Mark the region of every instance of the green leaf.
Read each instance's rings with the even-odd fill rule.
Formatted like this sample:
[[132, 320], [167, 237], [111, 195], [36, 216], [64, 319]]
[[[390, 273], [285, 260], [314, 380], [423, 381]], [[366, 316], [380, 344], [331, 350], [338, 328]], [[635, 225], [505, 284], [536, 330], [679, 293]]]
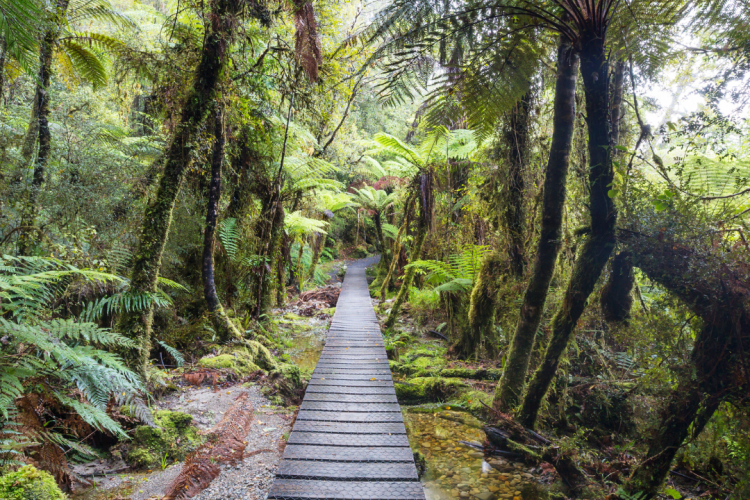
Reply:
[[681, 494], [676, 490], [672, 488], [668, 487], [664, 488], [664, 493], [676, 500], [683, 498]]

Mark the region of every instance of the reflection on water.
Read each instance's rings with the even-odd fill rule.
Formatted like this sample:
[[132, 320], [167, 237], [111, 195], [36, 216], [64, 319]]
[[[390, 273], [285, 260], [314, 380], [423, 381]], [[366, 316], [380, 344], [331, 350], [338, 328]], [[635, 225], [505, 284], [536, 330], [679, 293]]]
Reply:
[[524, 483], [534, 481], [534, 476], [528, 473], [523, 465], [496, 458], [490, 459], [490, 463], [484, 461], [482, 452], [463, 445], [458, 441], [481, 443], [485, 437], [478, 420], [465, 413], [450, 411], [443, 411], [436, 413], [406, 413], [405, 418], [410, 445], [414, 451], [420, 451], [426, 458], [427, 468], [422, 480], [428, 500], [452, 500], [456, 499], [479, 500], [489, 500], [502, 499], [521, 500], [521, 489]]
[[324, 343], [325, 330], [321, 331], [307, 331], [296, 334], [293, 338], [293, 347], [288, 352], [290, 356], [292, 363], [300, 368], [304, 372], [312, 372], [314, 369], [320, 357]]

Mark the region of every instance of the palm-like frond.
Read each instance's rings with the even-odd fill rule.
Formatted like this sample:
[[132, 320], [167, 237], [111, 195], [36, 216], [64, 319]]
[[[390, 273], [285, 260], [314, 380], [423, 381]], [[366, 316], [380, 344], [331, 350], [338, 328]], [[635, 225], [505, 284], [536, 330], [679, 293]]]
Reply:
[[0, 0], [0, 34], [5, 40], [7, 53], [12, 59], [16, 60], [23, 69], [30, 73], [37, 56], [36, 50], [39, 28], [38, 20], [43, 17], [43, 12], [34, 0]]
[[94, 52], [77, 41], [73, 38], [67, 38], [59, 41], [57, 57], [62, 63], [62, 68], [70, 72], [67, 76], [68, 79], [80, 78], [90, 82], [95, 89], [106, 84], [107, 78], [107, 73], [104, 62], [102, 58], [102, 54]]
[[406, 266], [415, 268], [417, 272], [427, 275], [426, 282], [434, 286], [436, 291], [443, 292], [466, 292], [471, 290], [478, 274], [483, 259], [490, 250], [489, 246], [470, 245], [460, 253], [450, 255], [447, 263], [433, 260], [418, 260]]
[[327, 234], [326, 229], [329, 225], [328, 222], [318, 220], [306, 217], [299, 210], [286, 215], [284, 220], [285, 230], [288, 235], [296, 237], [306, 236], [318, 233]]

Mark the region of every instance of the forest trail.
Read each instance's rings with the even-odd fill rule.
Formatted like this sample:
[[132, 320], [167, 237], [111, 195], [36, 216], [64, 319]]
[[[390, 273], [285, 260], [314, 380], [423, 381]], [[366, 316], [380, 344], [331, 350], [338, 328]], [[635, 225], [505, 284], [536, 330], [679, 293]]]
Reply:
[[397, 401], [381, 332], [370, 298], [364, 269], [372, 262], [367, 259], [349, 264], [324, 349], [310, 381], [268, 499], [315, 498], [347, 499], [354, 498], [425, 499], [407, 437], [401, 410]]

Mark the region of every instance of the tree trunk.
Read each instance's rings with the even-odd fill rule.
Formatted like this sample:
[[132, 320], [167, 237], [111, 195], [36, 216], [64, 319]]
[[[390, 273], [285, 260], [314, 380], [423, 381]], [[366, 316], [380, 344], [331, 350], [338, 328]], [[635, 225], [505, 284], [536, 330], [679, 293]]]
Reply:
[[583, 78], [586, 101], [586, 116], [588, 132], [589, 174], [589, 189], [590, 233], [583, 245], [574, 266], [563, 301], [552, 322], [552, 335], [540, 366], [534, 374], [523, 402], [518, 421], [531, 429], [535, 425], [541, 404], [556, 373], [560, 358], [564, 352], [575, 327], [584, 310], [587, 301], [615, 245], [616, 208], [609, 194], [613, 177], [609, 132], [608, 79], [608, 63], [603, 39], [592, 34], [583, 38], [581, 50], [581, 73]]
[[[612, 322], [622, 322], [629, 318], [633, 301], [631, 295], [632, 290], [635, 282], [631, 260], [629, 254], [618, 253], [611, 261], [611, 270], [606, 283], [601, 292], [600, 303], [606, 320]], [[614, 86], [611, 107], [612, 143], [613, 147], [619, 145], [620, 127], [623, 95], [624, 73], [625, 66], [623, 62], [616, 62], [614, 76]], [[611, 152], [614, 158], [619, 154], [616, 149]]]
[[214, 278], [214, 242], [218, 216], [218, 208], [221, 195], [222, 167], [224, 156], [225, 137], [224, 128], [221, 112], [217, 111], [215, 118], [215, 141], [212, 154], [211, 167], [211, 175], [206, 215], [206, 224], [204, 236], [204, 245], [202, 259], [202, 277], [204, 294], [214, 327], [221, 343], [236, 338], [242, 338], [242, 335], [227, 315], [217, 295]]
[[[386, 329], [393, 328], [399, 312], [405, 300], [414, 277], [416, 270], [412, 267], [406, 270], [403, 281], [385, 324]], [[415, 240], [410, 260], [412, 262], [421, 258], [422, 247], [426, 236], [427, 228], [425, 225], [420, 223], [420, 225]]]
[[505, 413], [518, 405], [524, 387], [530, 357], [544, 309], [550, 283], [553, 276], [562, 237], [561, 231], [570, 153], [575, 120], [575, 92], [579, 61], [569, 42], [561, 37], [558, 52], [558, 69], [555, 93], [552, 141], [544, 180], [540, 237], [530, 279], [525, 292], [519, 318], [506, 362], [504, 374], [495, 392], [494, 406]]
[[471, 293], [468, 315], [468, 326], [461, 329], [461, 335], [458, 341], [452, 348], [459, 357], [466, 359], [475, 354], [481, 342], [483, 336], [489, 335], [494, 322], [499, 289], [498, 284], [506, 270], [505, 261], [498, 253], [492, 253], [487, 256], [482, 264], [478, 276]]
[[0, 101], [3, 101], [4, 97], [5, 72], [5, 68], [7, 48], [7, 42], [4, 36], [0, 35]]
[[[32, 124], [35, 124], [38, 132], [39, 151], [34, 167], [33, 176], [30, 187], [25, 196], [23, 211], [21, 218], [21, 228], [18, 241], [18, 255], [28, 256], [32, 251], [34, 244], [33, 236], [35, 232], [36, 218], [39, 211], [38, 196], [45, 179], [45, 173], [51, 152], [51, 136], [49, 128], [49, 89], [51, 80], [52, 64], [52, 59], [60, 24], [68, 8], [69, 0], [58, 0], [56, 7], [56, 15], [52, 22], [52, 26], [45, 32], [40, 47], [40, 65], [34, 100], [36, 112], [32, 111], [32, 117], [26, 137], [34, 138]], [[30, 153], [26, 162], [32, 157]], [[31, 149], [33, 152], [33, 141]]]
[[510, 114], [504, 135], [504, 139], [507, 149], [508, 168], [506, 181], [507, 195], [503, 208], [502, 216], [509, 241], [508, 247], [511, 275], [517, 279], [521, 279], [524, 274], [526, 258], [525, 244], [526, 236], [525, 226], [524, 195], [525, 188], [524, 177], [527, 162], [528, 152], [530, 118], [529, 113], [531, 93], [527, 92], [514, 107]]
[[315, 272], [321, 256], [326, 241], [327, 235], [323, 233], [319, 233], [315, 232], [313, 236], [313, 245], [312, 243], [313, 253], [310, 268], [308, 274], [310, 280], [314, 283], [315, 277]]
[[414, 201], [414, 197], [410, 195], [407, 199], [404, 214], [404, 221], [399, 230], [394, 241], [393, 250], [390, 263], [388, 267], [388, 271], [381, 285], [380, 293], [381, 301], [386, 301], [387, 291], [391, 285], [391, 284], [401, 251], [401, 237], [406, 229], [409, 221], [409, 215]]
[[[144, 293], [155, 293], [164, 249], [171, 224], [173, 208], [187, 168], [190, 164], [195, 134], [203, 121], [214, 99], [217, 85], [226, 61], [225, 53], [235, 33], [237, 24], [234, 16], [242, 4], [228, 0], [213, 0], [210, 4], [209, 20], [211, 24], [207, 28], [200, 60], [192, 86], [185, 99], [180, 119], [170, 143], [162, 159], [164, 168], [157, 193], [146, 209], [138, 248], [135, 255], [130, 287], [132, 291]], [[151, 327], [153, 316], [153, 308], [149, 307], [144, 311], [123, 314], [118, 329], [136, 342], [136, 348], [123, 354], [127, 365], [141, 375], [145, 375], [151, 344]]]
[[633, 300], [631, 292], [635, 281], [632, 264], [629, 252], [625, 251], [618, 254], [611, 260], [611, 270], [607, 281], [602, 289], [600, 299], [600, 305], [602, 309], [605, 320], [612, 322], [622, 322], [629, 318]]

